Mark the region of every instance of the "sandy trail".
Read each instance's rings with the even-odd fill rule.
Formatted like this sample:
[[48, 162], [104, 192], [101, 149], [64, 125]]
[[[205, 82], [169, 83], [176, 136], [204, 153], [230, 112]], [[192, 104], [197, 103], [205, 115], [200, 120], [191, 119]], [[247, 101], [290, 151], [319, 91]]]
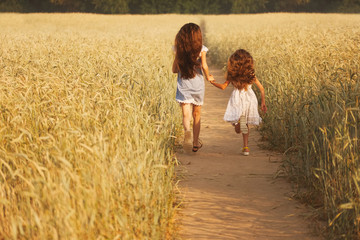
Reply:
[[[205, 103], [202, 110], [202, 123], [200, 137], [205, 145], [196, 153], [178, 153], [177, 157], [181, 163], [177, 169], [177, 173], [180, 179], [180, 188], [184, 196], [184, 207], [181, 212], [181, 239], [206, 239], [210, 240], [219, 239], [223, 240], [230, 239], [302, 239], [321, 239], [312, 235], [305, 217], [306, 209], [296, 201], [290, 198], [291, 192], [290, 184], [283, 179], [274, 179], [273, 177], [279, 167], [281, 156], [272, 152], [263, 150], [258, 147], [260, 136], [256, 129], [250, 129], [250, 136], [249, 140], [250, 156], [241, 156], [242, 136], [236, 133], [231, 125], [223, 121], [223, 115], [226, 108], [227, 102], [232, 90], [230, 85], [224, 92], [206, 83]], [[211, 72], [217, 81], [221, 83], [225, 80], [221, 71], [211, 68]]]

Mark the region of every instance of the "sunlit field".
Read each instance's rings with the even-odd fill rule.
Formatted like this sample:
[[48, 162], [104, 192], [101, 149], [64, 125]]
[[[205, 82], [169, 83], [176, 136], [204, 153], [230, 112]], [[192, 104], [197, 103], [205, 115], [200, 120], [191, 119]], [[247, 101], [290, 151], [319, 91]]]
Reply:
[[229, 55], [238, 48], [245, 48], [254, 56], [257, 77], [264, 84], [269, 111], [260, 130], [272, 147], [286, 153], [283, 170], [298, 183], [312, 190], [298, 196], [319, 209], [318, 214], [328, 223], [328, 237], [334, 239], [359, 237], [360, 211], [359, 129], [360, 115], [359, 103], [360, 91], [359, 73], [360, 15], [280, 14], [238, 15], [219, 16], [183, 15], [133, 16], [78, 14], [0, 14], [0, 238], [11, 239], [175, 239], [178, 201], [174, 168], [176, 164], [174, 145], [182, 134], [180, 108], [175, 101], [176, 77], [171, 71], [173, 56], [172, 50], [175, 34], [184, 23], [193, 22], [203, 25], [211, 64], [224, 68]]
[[77, 14], [36, 14], [32, 15], [2, 14], [0, 18], [0, 177], [0, 236], [10, 239], [164, 239], [173, 231], [175, 199], [173, 182], [175, 161], [173, 148], [175, 137], [180, 125], [178, 106], [174, 100], [176, 83], [171, 72], [172, 56], [171, 48], [174, 36], [181, 21], [175, 21], [171, 27], [161, 23], [163, 18], [152, 17], [104, 16]]
[[256, 63], [256, 73], [266, 90], [267, 105], [269, 109], [261, 129], [264, 136], [274, 148], [286, 153], [287, 158], [283, 165], [286, 172], [301, 186], [310, 187], [310, 191], [299, 192], [298, 197], [317, 208], [319, 216], [326, 221], [329, 232], [327, 238], [334, 239], [349, 239], [360, 238], [360, 139], [360, 50], [360, 15], [320, 14], [263, 14], [222, 17], [210, 17], [206, 19], [208, 45], [212, 54], [212, 61], [220, 66], [224, 66], [229, 55], [237, 48], [245, 48], [254, 56]]

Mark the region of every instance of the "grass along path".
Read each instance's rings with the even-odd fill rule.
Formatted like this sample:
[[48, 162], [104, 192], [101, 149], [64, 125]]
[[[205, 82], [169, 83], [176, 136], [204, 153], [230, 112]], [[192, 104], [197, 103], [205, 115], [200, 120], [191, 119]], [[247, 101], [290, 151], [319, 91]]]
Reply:
[[[176, 172], [180, 179], [180, 188], [183, 195], [183, 208], [179, 216], [181, 223], [180, 236], [184, 239], [219, 239], [223, 240], [228, 239], [293, 239], [322, 239], [313, 235], [305, 216], [308, 215], [306, 208], [291, 198], [291, 186], [283, 179], [273, 177], [279, 167], [281, 155], [260, 149], [258, 146], [260, 135], [254, 128], [250, 129], [250, 136], [249, 140], [250, 156], [241, 156], [242, 142], [242, 136], [235, 133], [233, 127], [222, 120], [232, 88], [228, 87], [224, 92], [206, 83], [205, 102], [202, 111], [202, 125], [200, 137], [205, 145], [196, 154], [183, 152], [176, 155], [181, 163]], [[211, 72], [218, 82], [223, 82], [224, 78], [221, 70], [211, 68]]]

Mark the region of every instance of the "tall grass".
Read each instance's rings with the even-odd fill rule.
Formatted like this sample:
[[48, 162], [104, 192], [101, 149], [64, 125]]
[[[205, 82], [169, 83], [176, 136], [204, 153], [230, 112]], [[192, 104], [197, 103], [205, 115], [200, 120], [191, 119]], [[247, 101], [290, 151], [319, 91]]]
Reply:
[[0, 237], [7, 239], [159, 239], [174, 238], [175, 195], [173, 182], [174, 172], [174, 140], [180, 129], [180, 112], [174, 98], [176, 83], [175, 77], [171, 72], [172, 55], [171, 48], [176, 32], [185, 22], [198, 22], [201, 18], [206, 29], [206, 42], [212, 62], [223, 67], [230, 54], [238, 48], [246, 48], [255, 58], [257, 75], [266, 88], [268, 111], [261, 130], [272, 146], [285, 152], [288, 157], [284, 163], [287, 171], [297, 182], [311, 187], [317, 194], [312, 202], [322, 209], [328, 222], [328, 238], [345, 239], [359, 238], [359, 180], [359, 92], [360, 27], [358, 15], [278, 14], [215, 16], [109, 16], [85, 14], [0, 14]]
[[183, 21], [166, 22], [167, 16], [108, 16], [81, 14], [0, 14], [0, 21], [0, 223], [0, 238], [9, 239], [162, 239], [171, 238], [174, 230], [175, 198], [173, 182], [174, 172], [174, 140], [181, 124], [179, 107], [174, 100], [176, 85], [175, 75], [171, 73], [172, 55], [171, 48], [175, 34]]
[[306, 185], [313, 190], [309, 200], [324, 213], [328, 224], [328, 239], [349, 239], [360, 238], [360, 191], [359, 164], [360, 110], [359, 106], [360, 90], [359, 70], [360, 66], [360, 32], [360, 15], [320, 14], [264, 14], [260, 15], [247, 15], [223, 17], [207, 17], [207, 37], [212, 56], [211, 60], [220, 66], [224, 66], [230, 54], [238, 48], [246, 48], [255, 58], [257, 75], [265, 87], [269, 111], [266, 115], [261, 130], [273, 147], [285, 152], [288, 157], [284, 163], [290, 176], [300, 184]]

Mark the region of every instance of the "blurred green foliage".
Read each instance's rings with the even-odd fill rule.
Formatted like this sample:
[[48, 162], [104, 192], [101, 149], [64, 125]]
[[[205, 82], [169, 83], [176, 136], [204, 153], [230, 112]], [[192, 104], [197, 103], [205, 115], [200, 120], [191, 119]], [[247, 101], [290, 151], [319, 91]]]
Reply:
[[352, 12], [356, 13], [360, 12], [360, 0], [256, 0], [190, 0], [0, 0], [0, 12], [86, 12], [110, 14], [149, 14], [172, 13], [199, 14], [218, 14], [241, 13], [283, 12]]

